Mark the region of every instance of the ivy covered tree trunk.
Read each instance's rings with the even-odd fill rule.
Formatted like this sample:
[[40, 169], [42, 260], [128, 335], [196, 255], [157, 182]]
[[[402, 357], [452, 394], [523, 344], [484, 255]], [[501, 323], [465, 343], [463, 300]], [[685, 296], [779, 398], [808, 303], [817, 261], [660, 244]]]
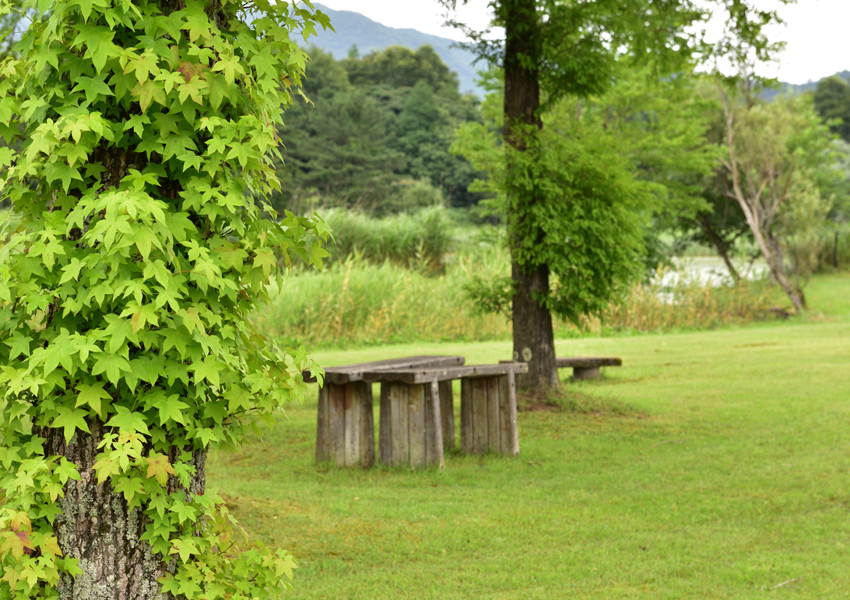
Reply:
[[205, 489], [207, 451], [219, 445], [234, 447], [260, 422], [275, 423], [274, 411], [305, 393], [301, 370], [322, 371], [301, 349], [281, 349], [255, 331], [248, 318], [266, 302], [271, 281], [283, 285], [277, 266], [295, 254], [308, 264], [320, 265], [328, 232], [321, 219], [286, 215], [275, 221], [267, 198], [281, 187], [274, 170], [282, 108], [290, 104], [307, 58], [291, 38], [306, 38], [328, 18], [306, 5], [274, 5], [257, 0], [248, 16], [239, 4], [177, 0], [53, 1], [27, 4], [24, 9], [0, 0], [0, 14], [22, 9], [32, 23], [17, 47], [21, 58], [0, 60], [0, 133], [10, 146], [0, 149], [0, 197], [9, 198], [20, 224], [0, 244], [0, 568], [0, 598], [65, 600], [230, 599], [276, 598], [291, 586], [293, 557], [237, 535], [223, 500]]
[[[512, 259], [512, 276], [515, 288], [512, 305], [514, 359], [529, 363], [529, 374], [518, 376], [518, 386], [545, 392], [559, 386], [554, 349], [554, 336], [551, 313], [541, 301], [549, 294], [549, 267], [545, 264], [534, 264], [520, 246], [530, 242], [516, 232], [525, 232], [539, 201], [532, 186], [511, 182], [525, 182], [534, 175], [524, 172], [526, 161], [510, 159], [514, 155], [508, 154], [508, 209], [507, 213]], [[504, 102], [504, 139], [518, 152], [526, 152], [529, 136], [534, 135], [543, 126], [538, 113], [540, 105], [539, 62], [542, 51], [542, 43], [539, 33], [536, 0], [503, 0], [497, 10], [502, 11], [506, 35], [504, 62], [505, 89]]]
[[[77, 559], [80, 573], [75, 576], [62, 572], [57, 588], [60, 599], [75, 600], [83, 598], [90, 600], [143, 600], [161, 598], [159, 579], [165, 576], [169, 565], [153, 552], [149, 543], [143, 539], [149, 521], [140, 507], [130, 508], [123, 494], [113, 491], [111, 482], [98, 482], [93, 468], [99, 453], [98, 448], [107, 430], [97, 418], [89, 421], [90, 434], [79, 431], [67, 445], [62, 430], [46, 429], [42, 432], [46, 454], [62, 456], [77, 465], [81, 480], [70, 480], [64, 487], [64, 497], [58, 502], [61, 513], [57, 515], [53, 528], [63, 555]], [[175, 477], [170, 477], [167, 486], [169, 492], [187, 491], [191, 494], [204, 494], [206, 450], [196, 452], [191, 462], [195, 469], [188, 489], [184, 490]], [[171, 572], [176, 566], [172, 561]]]

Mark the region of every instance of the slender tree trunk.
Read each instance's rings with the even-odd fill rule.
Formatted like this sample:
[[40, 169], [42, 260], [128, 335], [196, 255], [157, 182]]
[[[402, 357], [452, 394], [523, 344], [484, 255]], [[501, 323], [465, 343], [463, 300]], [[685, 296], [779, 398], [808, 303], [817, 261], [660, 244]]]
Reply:
[[[524, 151], [526, 147], [524, 136], [518, 129], [530, 126], [539, 130], [542, 126], [538, 113], [540, 101], [539, 73], [538, 66], [542, 51], [540, 39], [538, 17], [535, 0], [503, 0], [497, 8], [505, 24], [506, 40], [504, 60], [505, 84], [504, 114], [505, 118], [504, 135], [506, 142], [519, 151]], [[529, 363], [529, 374], [518, 378], [518, 386], [545, 391], [559, 386], [554, 349], [554, 335], [551, 313], [539, 300], [549, 293], [549, 271], [546, 265], [531, 267], [518, 262], [516, 248], [512, 247], [512, 275], [516, 290], [512, 303], [514, 359]], [[508, 215], [509, 226], [523, 230], [521, 221], [538, 200], [527, 186], [511, 188], [511, 179], [522, 177], [522, 164], [509, 164]]]
[[[90, 435], [78, 431], [69, 444], [65, 443], [63, 429], [44, 429], [40, 435], [45, 438], [45, 455], [61, 455], [76, 464], [81, 476], [81, 481], [69, 480], [64, 487], [65, 496], [59, 503], [62, 512], [55, 518], [54, 531], [64, 556], [77, 559], [82, 573], [74, 577], [63, 575], [58, 588], [60, 600], [161, 600], [167, 597], [161, 594], [157, 579], [165, 575], [169, 565], [159, 556], [152, 553], [149, 544], [141, 539], [148, 521], [140, 508], [129, 510], [123, 494], [113, 492], [111, 480], [98, 484], [93, 468], [95, 458], [100, 451], [97, 447], [106, 432], [106, 428], [98, 419], [89, 420]], [[196, 452], [193, 462], [196, 469], [189, 491], [193, 493], [204, 493], [206, 452]], [[172, 477], [168, 483], [168, 491], [180, 490], [177, 480]]]
[[781, 249], [778, 243], [771, 235], [771, 217], [765, 217], [765, 211], [761, 209], [761, 198], [767, 186], [767, 182], [763, 183], [757, 192], [746, 195], [742, 186], [742, 179], [736, 154], [734, 120], [734, 114], [728, 104], [725, 103], [727, 148], [729, 155], [726, 165], [732, 176], [734, 198], [738, 203], [744, 214], [747, 223], [768, 266], [772, 277], [788, 296], [797, 312], [802, 312], [806, 307], [806, 302], [801, 290], [794, 284], [784, 271]]
[[707, 214], [704, 213], [698, 216], [697, 221], [700, 227], [706, 235], [724, 262], [730, 275], [735, 283], [740, 282], [741, 277], [737, 270], [734, 266], [729, 255], [730, 244], [717, 233], [711, 225], [710, 220]]

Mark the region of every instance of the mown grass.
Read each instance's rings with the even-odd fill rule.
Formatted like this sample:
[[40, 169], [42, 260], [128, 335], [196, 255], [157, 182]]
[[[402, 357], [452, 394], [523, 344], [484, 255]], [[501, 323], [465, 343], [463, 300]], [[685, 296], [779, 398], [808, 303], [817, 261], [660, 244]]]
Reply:
[[[254, 536], [289, 549], [299, 560], [294, 598], [372, 599], [391, 598], [585, 599], [840, 598], [850, 597], [850, 571], [846, 567], [850, 528], [850, 347], [850, 276], [816, 278], [808, 292], [813, 305], [826, 307], [821, 314], [784, 322], [689, 333], [558, 340], [558, 355], [600, 354], [621, 356], [625, 364], [596, 381], [568, 383], [560, 411], [520, 412], [520, 458], [449, 456], [445, 470], [345, 469], [314, 464], [315, 403], [291, 408], [261, 442], [249, 443], [241, 454], [221, 455], [210, 462], [209, 480], [227, 495], [241, 521]], [[464, 354], [468, 363], [497, 361], [510, 353], [508, 342], [417, 344], [318, 353], [319, 360], [328, 365], [421, 353]]]

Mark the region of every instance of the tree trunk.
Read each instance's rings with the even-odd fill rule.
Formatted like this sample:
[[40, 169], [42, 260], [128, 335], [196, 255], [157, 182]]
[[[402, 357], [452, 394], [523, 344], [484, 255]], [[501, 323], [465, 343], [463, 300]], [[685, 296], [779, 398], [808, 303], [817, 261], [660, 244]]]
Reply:
[[[99, 420], [90, 420], [91, 435], [78, 431], [69, 444], [65, 443], [63, 429], [43, 429], [40, 435], [46, 439], [44, 447], [46, 455], [60, 455], [77, 465], [81, 477], [80, 481], [69, 480], [64, 487], [65, 496], [60, 501], [61, 512], [54, 521], [54, 531], [64, 556], [78, 559], [82, 573], [74, 577], [63, 574], [58, 587], [59, 599], [65, 600], [163, 600], [166, 596], [161, 593], [157, 579], [165, 575], [168, 565], [157, 555], [153, 555], [148, 543], [140, 539], [148, 522], [141, 508], [129, 510], [122, 494], [113, 492], [111, 480], [98, 484], [93, 466], [106, 429]], [[206, 451], [196, 452], [193, 462], [196, 469], [189, 492], [203, 493], [205, 486], [205, 469]], [[176, 479], [171, 477], [167, 485], [169, 493], [180, 489]]]
[[554, 337], [552, 318], [548, 310], [534, 298], [549, 290], [549, 268], [544, 265], [529, 273], [515, 263], [511, 266], [513, 278], [517, 285], [513, 301], [513, 332], [514, 360], [528, 363], [529, 371], [527, 375], [517, 375], [517, 383], [518, 387], [544, 391], [558, 387], [560, 383], [555, 360]]
[[[540, 101], [539, 62], [542, 52], [537, 10], [535, 0], [503, 0], [497, 8], [504, 23], [506, 39], [504, 61], [505, 87], [504, 110], [505, 119], [504, 134], [506, 142], [519, 151], [524, 151], [526, 147], [524, 136], [518, 128], [530, 126], [540, 129], [542, 125], [538, 112]], [[543, 392], [560, 386], [555, 362], [553, 325], [550, 311], [539, 301], [549, 293], [549, 269], [545, 264], [535, 268], [520, 264], [512, 245], [512, 275], [516, 291], [512, 302], [513, 320], [514, 359], [529, 363], [529, 374], [517, 378], [517, 385]], [[508, 163], [508, 225], [520, 231], [524, 229], [520, 220], [526, 217], [537, 200], [527, 187], [511, 186], [512, 179], [523, 177], [521, 165]]]
[[708, 214], [703, 213], [698, 216], [697, 221], [699, 225], [723, 260], [731, 277], [735, 283], [740, 282], [741, 277], [731, 260], [729, 253], [731, 246], [722, 236], [715, 231], [711, 224]]

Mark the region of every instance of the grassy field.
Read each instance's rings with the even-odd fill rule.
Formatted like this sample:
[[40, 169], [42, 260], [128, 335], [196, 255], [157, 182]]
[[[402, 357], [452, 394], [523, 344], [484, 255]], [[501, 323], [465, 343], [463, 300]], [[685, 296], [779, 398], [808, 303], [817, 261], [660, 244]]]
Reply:
[[[299, 562], [293, 598], [408, 599], [573, 599], [850, 598], [850, 401], [850, 276], [819, 277], [808, 289], [813, 313], [801, 319], [694, 333], [561, 340], [558, 355], [601, 354], [622, 356], [624, 367], [608, 370], [600, 381], [566, 383], [568, 401], [561, 411], [520, 412], [520, 458], [448, 456], [445, 472], [379, 468], [347, 470], [314, 463], [315, 402], [290, 409], [261, 442], [251, 443], [240, 454], [218, 455], [209, 466], [210, 485], [221, 489], [250, 534], [290, 550]], [[492, 362], [510, 355], [508, 342], [393, 346], [318, 354], [325, 365], [423, 353], [464, 354], [468, 363]]]

